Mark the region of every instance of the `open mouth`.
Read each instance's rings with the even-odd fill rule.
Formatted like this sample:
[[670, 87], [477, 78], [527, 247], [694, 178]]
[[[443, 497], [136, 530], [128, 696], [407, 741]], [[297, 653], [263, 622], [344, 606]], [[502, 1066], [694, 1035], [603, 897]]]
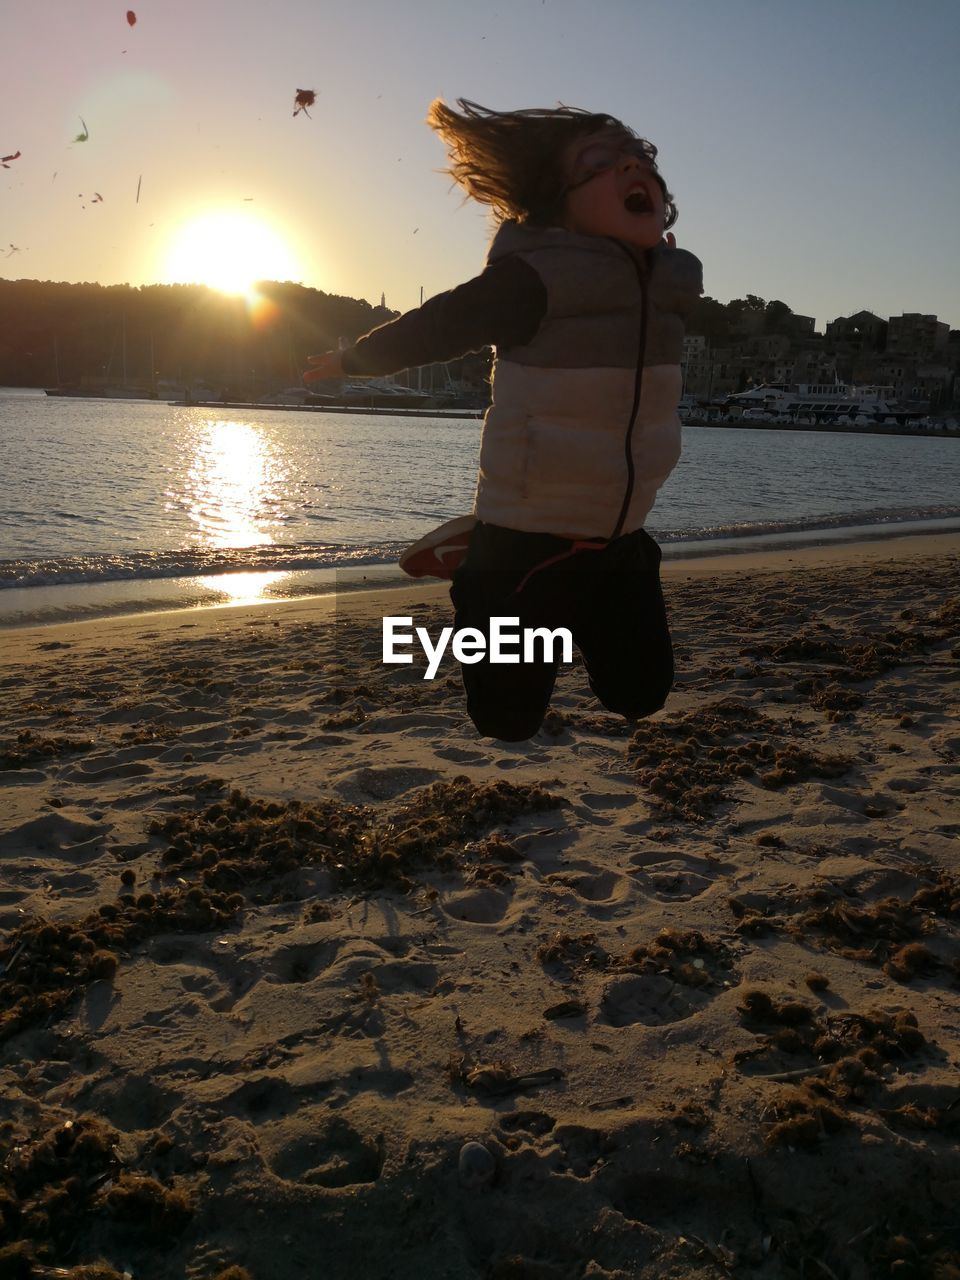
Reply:
[[645, 189], [637, 189], [628, 193], [624, 201], [624, 206], [627, 211], [634, 214], [649, 213], [653, 211], [653, 205], [649, 195]]

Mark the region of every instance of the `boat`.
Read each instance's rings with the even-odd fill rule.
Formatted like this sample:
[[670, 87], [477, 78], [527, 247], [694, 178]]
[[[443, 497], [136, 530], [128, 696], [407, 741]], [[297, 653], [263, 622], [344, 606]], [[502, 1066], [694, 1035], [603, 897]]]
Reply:
[[409, 409], [418, 408], [425, 409], [441, 407], [448, 399], [446, 395], [395, 384], [382, 379], [370, 379], [359, 381], [343, 381], [339, 392], [333, 398], [333, 403], [360, 407]]
[[892, 424], [914, 419], [916, 413], [902, 409], [895, 397], [895, 390], [892, 386], [872, 385], [856, 386], [842, 382], [816, 384], [776, 382], [768, 383], [728, 396], [724, 403], [726, 409], [740, 412], [744, 421], [792, 422], [811, 425], [821, 422], [848, 422], [854, 425], [867, 425], [888, 420]]
[[289, 406], [320, 405], [337, 403], [338, 398], [333, 395], [315, 392], [305, 387], [299, 387], [293, 386], [262, 396], [257, 402], [264, 405], [285, 405]]

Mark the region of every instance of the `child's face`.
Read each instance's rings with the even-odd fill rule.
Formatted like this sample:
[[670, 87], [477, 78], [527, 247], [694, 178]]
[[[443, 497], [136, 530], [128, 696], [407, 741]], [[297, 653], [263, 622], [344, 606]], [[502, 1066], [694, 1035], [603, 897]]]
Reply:
[[654, 247], [663, 238], [665, 215], [663, 190], [655, 177], [656, 165], [642, 154], [636, 140], [618, 130], [605, 130], [575, 140], [567, 149], [562, 162], [567, 191], [563, 207], [563, 224], [567, 229], [584, 234], [612, 236], [643, 249]]

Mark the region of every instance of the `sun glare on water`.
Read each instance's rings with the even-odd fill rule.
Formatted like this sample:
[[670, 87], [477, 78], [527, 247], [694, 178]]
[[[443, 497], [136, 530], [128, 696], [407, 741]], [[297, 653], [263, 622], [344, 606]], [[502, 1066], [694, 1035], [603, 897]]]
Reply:
[[166, 283], [190, 283], [203, 284], [230, 294], [250, 294], [255, 282], [261, 280], [296, 280], [300, 273], [294, 257], [280, 236], [263, 221], [244, 213], [214, 212], [196, 218], [179, 228], [175, 234], [168, 253], [164, 275]]

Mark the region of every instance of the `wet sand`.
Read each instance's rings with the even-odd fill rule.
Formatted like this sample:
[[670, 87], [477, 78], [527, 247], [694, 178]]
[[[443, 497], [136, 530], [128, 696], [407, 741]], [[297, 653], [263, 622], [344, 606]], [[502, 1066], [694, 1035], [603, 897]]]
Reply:
[[663, 576], [678, 657], [678, 684], [664, 711], [633, 729], [594, 702], [580, 667], [563, 668], [544, 729], [520, 746], [478, 738], [465, 714], [457, 664], [448, 657], [431, 683], [418, 667], [383, 667], [379, 618], [408, 611], [433, 631], [450, 616], [443, 584], [255, 607], [185, 611], [5, 632], [0, 640], [0, 1274], [89, 1276], [79, 1265], [104, 1260], [103, 1277], [254, 1277], [556, 1277], [949, 1277], [960, 1274], [955, 1208], [960, 1192], [960, 726], [960, 536], [947, 535], [667, 563]]

